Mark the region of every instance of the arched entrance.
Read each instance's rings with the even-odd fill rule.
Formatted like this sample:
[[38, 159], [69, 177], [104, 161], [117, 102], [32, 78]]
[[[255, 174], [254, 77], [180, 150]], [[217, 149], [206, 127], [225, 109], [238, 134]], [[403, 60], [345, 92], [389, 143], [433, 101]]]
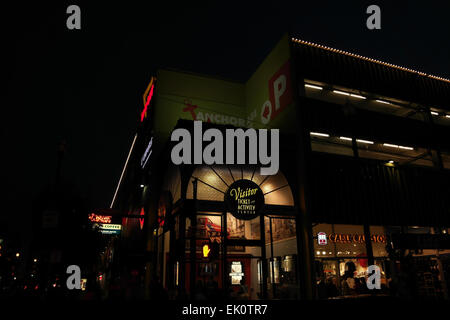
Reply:
[[[166, 233], [164, 244], [160, 250], [165, 251], [165, 283], [168, 287], [185, 289], [187, 293], [195, 294], [199, 297], [206, 294], [210, 300], [216, 296], [240, 299], [277, 298], [298, 298], [297, 259], [296, 230], [294, 202], [290, 186], [282, 173], [271, 176], [260, 176], [258, 167], [246, 166], [198, 166], [186, 177], [185, 190], [180, 190], [180, 200], [175, 201], [169, 224], [161, 234]], [[243, 216], [231, 211], [229, 204], [224, 201], [225, 195], [232, 187], [237, 185], [243, 199], [239, 204], [239, 209], [251, 216]], [[261, 193], [263, 197], [263, 204], [258, 212], [252, 212], [254, 201], [251, 195], [252, 189]], [[182, 188], [183, 184], [176, 181], [165, 180], [165, 188], [178, 193], [176, 186]], [[182, 180], [182, 175], [170, 173], [168, 175]], [[245, 188], [248, 184], [254, 188]]]

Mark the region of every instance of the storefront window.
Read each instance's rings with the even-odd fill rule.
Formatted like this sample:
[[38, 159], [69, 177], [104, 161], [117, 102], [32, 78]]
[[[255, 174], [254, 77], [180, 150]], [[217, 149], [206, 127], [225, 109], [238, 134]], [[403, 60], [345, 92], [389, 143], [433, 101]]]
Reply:
[[[272, 239], [273, 243], [285, 240], [294, 239], [296, 236], [296, 227], [294, 218], [290, 218], [273, 216], [268, 216], [270, 217], [265, 217], [265, 240], [268, 244]], [[272, 234], [269, 233], [272, 229]]]
[[[201, 214], [197, 216], [196, 234], [195, 237], [197, 240], [197, 250], [200, 250], [202, 244], [206, 241], [216, 242], [221, 243], [222, 232], [221, 215], [217, 214], [201, 215]], [[189, 239], [192, 233], [192, 228], [191, 219], [187, 218], [186, 221], [186, 238]], [[186, 241], [186, 247], [189, 248], [189, 241]]]
[[291, 217], [267, 216], [265, 219], [265, 231], [266, 255], [268, 258], [268, 275], [269, 279], [268, 284], [268, 292], [269, 298], [284, 299], [296, 299], [299, 286], [297, 275], [297, 247], [295, 219]]
[[227, 232], [228, 239], [237, 239], [256, 240], [260, 240], [260, 218], [258, 217], [254, 219], [250, 220], [242, 220], [236, 219], [231, 213], [227, 213]]
[[[320, 224], [313, 226], [314, 244], [316, 263], [317, 281], [319, 297], [323, 299], [351, 295], [369, 294], [366, 283], [368, 263], [366, 247], [366, 241], [364, 233], [364, 227], [359, 225]], [[386, 247], [387, 241], [385, 228], [378, 226], [372, 226], [369, 228], [371, 242], [375, 265], [379, 266], [381, 271], [381, 284], [383, 288], [387, 288], [386, 269], [385, 261], [387, 257]]]

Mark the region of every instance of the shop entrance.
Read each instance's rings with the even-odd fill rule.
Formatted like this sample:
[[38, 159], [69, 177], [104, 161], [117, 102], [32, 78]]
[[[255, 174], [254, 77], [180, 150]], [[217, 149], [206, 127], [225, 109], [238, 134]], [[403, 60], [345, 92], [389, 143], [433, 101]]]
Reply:
[[[268, 260], [264, 257], [263, 244], [260, 235], [260, 223], [263, 217], [259, 217], [252, 221], [240, 221], [235, 219], [228, 213], [220, 214], [216, 212], [199, 212], [196, 218], [196, 227], [192, 226], [191, 218], [186, 218], [185, 273], [185, 287], [187, 292], [196, 292], [199, 298], [205, 295], [210, 299], [221, 297], [240, 300], [245, 299], [260, 299], [267, 296], [266, 282], [262, 280], [267, 278], [267, 272], [263, 275], [264, 261]], [[190, 241], [195, 241], [195, 262], [191, 263], [193, 255]], [[259, 232], [251, 232], [251, 225], [258, 227]], [[191, 273], [193, 264], [196, 272]], [[175, 273], [179, 273], [179, 269], [174, 269]], [[195, 289], [190, 286], [194, 282]], [[192, 236], [195, 230], [195, 237]]]
[[[297, 268], [296, 224], [294, 203], [290, 187], [282, 173], [272, 176], [259, 176], [257, 168], [240, 166], [199, 166], [192, 172], [185, 189], [186, 198], [177, 205], [177, 196], [173, 198], [174, 206], [165, 228], [172, 233], [170, 243], [165, 242], [164, 249], [168, 254], [167, 277], [174, 280], [165, 282], [171, 287], [183, 290], [188, 295], [196, 295], [201, 299], [206, 295], [210, 300], [215, 296], [234, 299], [256, 299], [279, 298], [278, 293], [297, 280]], [[243, 217], [231, 210], [224, 196], [234, 183], [249, 183], [249, 180], [264, 198], [261, 209], [253, 216]], [[177, 174], [172, 174], [174, 181], [168, 179], [166, 189], [173, 195], [180, 185]], [[246, 208], [251, 208], [251, 202], [245, 202]], [[242, 192], [248, 189], [241, 186]], [[271, 267], [272, 276], [268, 273]]]

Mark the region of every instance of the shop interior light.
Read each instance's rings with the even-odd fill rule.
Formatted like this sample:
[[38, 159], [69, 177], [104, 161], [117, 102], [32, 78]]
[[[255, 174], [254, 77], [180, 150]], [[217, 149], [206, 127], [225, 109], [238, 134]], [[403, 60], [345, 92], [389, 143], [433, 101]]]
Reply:
[[357, 142], [368, 144], [374, 144], [374, 142], [372, 141], [360, 139], [356, 139]]
[[383, 146], [396, 148], [400, 147], [398, 145], [386, 143], [383, 143]]
[[317, 136], [325, 137], [329, 137], [330, 135], [325, 133], [311, 132], [310, 131], [310, 135]]
[[334, 93], [342, 95], [350, 96], [350, 94], [349, 93], [337, 90], [333, 90], [333, 94]]
[[320, 251], [315, 252], [318, 254], [316, 255], [320, 255]]
[[318, 90], [322, 90], [323, 88], [319, 86], [309, 84], [305, 84], [305, 87]]
[[400, 149], [409, 150], [414, 150], [414, 148], [405, 146], [399, 146]]
[[376, 102], [387, 104], [391, 104], [390, 103], [386, 101], [380, 100], [377, 99]]
[[348, 141], [352, 141], [352, 138], [348, 137], [340, 136], [339, 139]]
[[450, 118], [450, 114], [449, 116], [447, 113], [446, 118]]
[[362, 99], [366, 99], [366, 97], [359, 95], [354, 94], [350, 94], [351, 97]]
[[395, 162], [393, 160], [389, 160], [389, 163], [392, 164]]

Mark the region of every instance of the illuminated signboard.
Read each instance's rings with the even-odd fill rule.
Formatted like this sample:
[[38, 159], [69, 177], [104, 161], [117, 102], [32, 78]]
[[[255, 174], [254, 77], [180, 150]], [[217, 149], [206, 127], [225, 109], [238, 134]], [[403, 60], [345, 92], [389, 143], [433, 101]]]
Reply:
[[226, 193], [224, 199], [230, 213], [237, 219], [250, 220], [258, 216], [260, 211], [264, 204], [264, 194], [258, 185], [252, 181], [244, 179], [235, 181], [233, 184], [231, 184]]
[[228, 274], [230, 275], [232, 284], [240, 284], [241, 281], [244, 274], [242, 271], [242, 265], [240, 261], [233, 261], [231, 267], [231, 272]]
[[324, 232], [319, 232], [318, 235], [318, 244], [321, 245], [327, 245], [327, 240], [326, 233]]
[[89, 220], [93, 222], [106, 223], [111, 223], [112, 216], [108, 216], [100, 215], [93, 213], [91, 213], [88, 218], [89, 218]]
[[120, 234], [122, 227], [122, 225], [120, 224], [109, 224], [99, 223], [95, 223], [93, 227], [94, 229], [98, 227], [100, 232], [103, 234]]
[[[365, 235], [361, 234], [331, 234], [327, 237], [331, 242], [336, 243], [364, 243], [365, 241]], [[386, 243], [386, 236], [384, 235], [371, 235], [370, 238], [372, 242], [379, 243]]]
[[145, 151], [141, 159], [140, 163], [142, 168], [144, 168], [146, 165], [150, 156], [152, 153], [152, 147], [153, 137], [152, 137], [149, 142]]
[[154, 82], [155, 78], [153, 76], [143, 96], [144, 109], [142, 110], [140, 119], [142, 123], [147, 117], [148, 109], [148, 107], [152, 98], [154, 90]]

